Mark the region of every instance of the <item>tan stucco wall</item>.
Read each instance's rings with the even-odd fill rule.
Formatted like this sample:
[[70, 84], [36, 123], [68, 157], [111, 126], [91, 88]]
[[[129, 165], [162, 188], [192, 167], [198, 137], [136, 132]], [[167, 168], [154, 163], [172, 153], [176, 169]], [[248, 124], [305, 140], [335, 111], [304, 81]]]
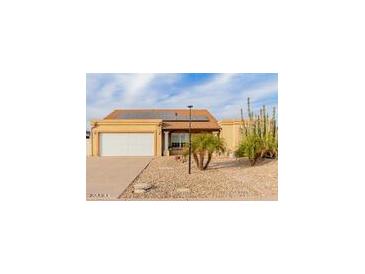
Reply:
[[92, 128], [92, 132], [91, 137], [92, 143], [91, 156], [99, 156], [99, 134], [102, 133], [139, 133], [154, 133], [154, 150], [155, 156], [161, 156], [162, 149], [161, 148], [162, 134], [161, 130], [162, 120], [120, 120], [114, 119], [112, 120], [106, 120], [92, 121], [91, 124]]
[[229, 153], [234, 152], [238, 147], [239, 144], [241, 140], [240, 127], [241, 129], [241, 121], [239, 120], [223, 120], [218, 122], [222, 129], [221, 130], [220, 137], [224, 138], [226, 145], [228, 154]]
[[86, 154], [87, 156], [91, 156], [91, 143], [90, 139], [86, 139]]

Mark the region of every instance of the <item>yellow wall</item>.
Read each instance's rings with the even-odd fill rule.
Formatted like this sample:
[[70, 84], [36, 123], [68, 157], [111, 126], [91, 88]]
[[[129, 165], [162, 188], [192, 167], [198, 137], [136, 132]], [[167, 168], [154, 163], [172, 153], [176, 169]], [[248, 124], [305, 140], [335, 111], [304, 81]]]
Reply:
[[129, 132], [138, 133], [154, 133], [154, 150], [155, 156], [161, 156], [162, 151], [161, 146], [162, 138], [161, 134], [161, 130], [162, 120], [119, 120], [115, 119], [111, 120], [105, 120], [93, 121], [91, 122], [92, 130], [91, 138], [92, 142], [92, 147], [91, 156], [99, 156], [99, 133], [111, 133], [115, 132], [122, 133], [131, 133]]
[[86, 139], [86, 156], [91, 156], [91, 140], [90, 139]]
[[229, 153], [233, 152], [237, 149], [239, 144], [241, 140], [240, 127], [241, 129], [241, 121], [239, 120], [223, 120], [218, 122], [221, 127], [220, 137], [224, 138], [226, 144], [227, 152]]

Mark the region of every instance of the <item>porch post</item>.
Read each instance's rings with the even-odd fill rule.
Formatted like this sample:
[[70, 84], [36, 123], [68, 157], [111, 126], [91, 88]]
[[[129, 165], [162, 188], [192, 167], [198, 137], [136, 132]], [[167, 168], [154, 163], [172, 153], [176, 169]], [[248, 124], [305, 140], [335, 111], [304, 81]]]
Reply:
[[168, 147], [169, 143], [168, 136], [169, 138], [169, 133], [168, 131], [164, 131], [164, 151], [163, 155], [165, 156], [169, 156], [169, 152]]

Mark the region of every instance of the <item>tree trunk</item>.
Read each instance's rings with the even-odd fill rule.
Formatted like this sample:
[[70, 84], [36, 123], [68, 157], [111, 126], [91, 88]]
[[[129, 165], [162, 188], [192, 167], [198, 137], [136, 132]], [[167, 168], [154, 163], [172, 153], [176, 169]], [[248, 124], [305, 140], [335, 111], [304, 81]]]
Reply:
[[198, 168], [199, 168], [199, 162], [198, 155], [195, 153], [193, 153], [193, 157]]
[[205, 155], [204, 151], [199, 153], [199, 159], [200, 157], [199, 162], [199, 169], [202, 170], [203, 170], [204, 166], [204, 153]]
[[255, 155], [254, 158], [248, 160], [250, 160], [251, 167], [252, 165], [253, 167], [256, 163], [260, 155]]
[[205, 170], [205, 168], [206, 170], [212, 158], [212, 153], [208, 153], [208, 158], [206, 164], [205, 164], [203, 169]]

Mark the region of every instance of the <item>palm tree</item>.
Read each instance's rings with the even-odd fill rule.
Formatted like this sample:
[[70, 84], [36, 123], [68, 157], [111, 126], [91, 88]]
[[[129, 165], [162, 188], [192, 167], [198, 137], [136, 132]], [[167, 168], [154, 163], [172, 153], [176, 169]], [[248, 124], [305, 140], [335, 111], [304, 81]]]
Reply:
[[[206, 170], [212, 158], [214, 152], [225, 152], [225, 145], [223, 140], [217, 136], [207, 133], [202, 134], [196, 134], [192, 136], [192, 154], [197, 166], [200, 170]], [[187, 146], [184, 151], [184, 155], [188, 155], [189, 151]], [[207, 156], [207, 160], [205, 164], [204, 163], [205, 156]]]

